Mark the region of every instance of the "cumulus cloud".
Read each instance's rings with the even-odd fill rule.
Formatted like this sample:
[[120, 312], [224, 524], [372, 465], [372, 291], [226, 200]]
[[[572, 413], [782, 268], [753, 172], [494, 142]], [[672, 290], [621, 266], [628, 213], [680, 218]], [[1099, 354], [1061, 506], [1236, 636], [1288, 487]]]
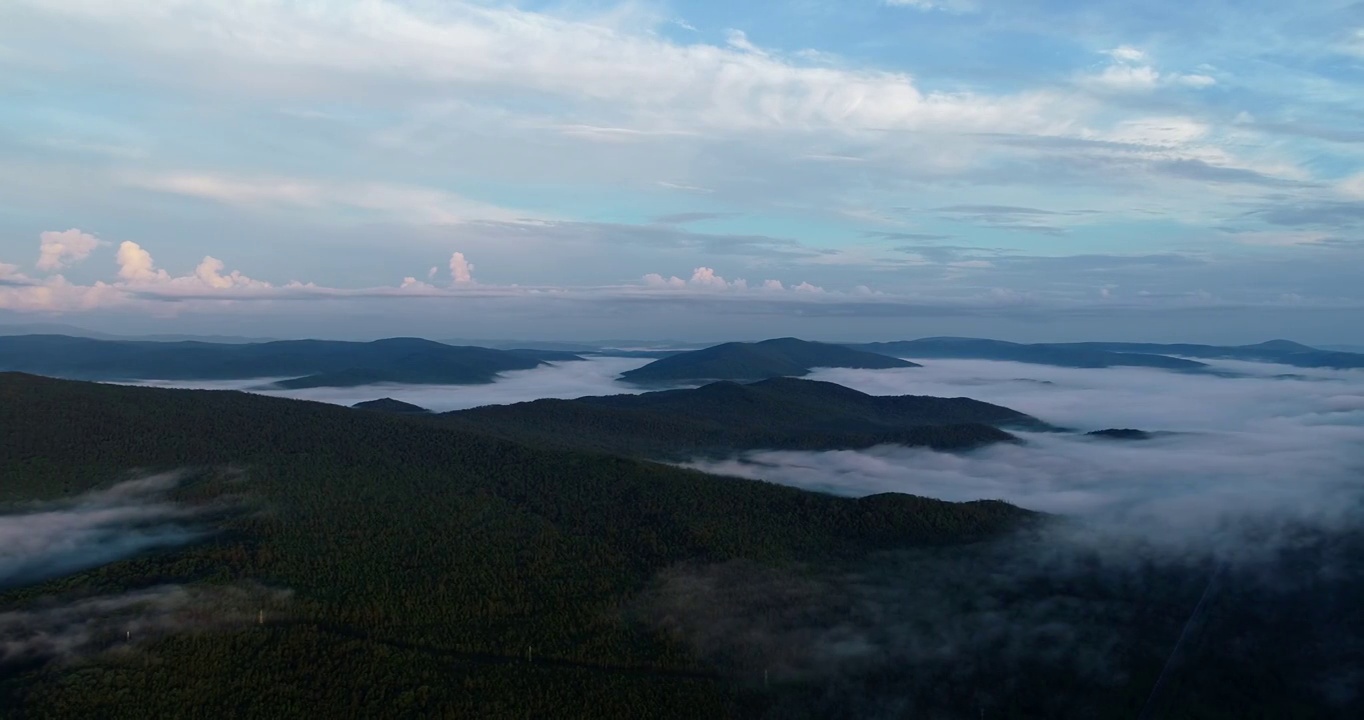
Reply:
[[100, 240], [95, 236], [73, 228], [65, 231], [46, 231], [40, 234], [40, 257], [35, 266], [40, 270], [51, 271], [59, 270], [74, 262], [86, 259], [100, 244]]
[[130, 241], [125, 241], [120, 244], [117, 255], [117, 260], [119, 267], [118, 276], [131, 283], [142, 283], [166, 281], [170, 279], [168, 274], [164, 270], [156, 269], [152, 256], [137, 243]]
[[226, 275], [221, 274], [225, 267], [223, 261], [207, 255], [194, 271], [194, 277], [208, 287], [216, 289], [226, 289], [242, 287], [255, 288], [269, 287], [268, 283], [253, 280], [234, 270]]
[[651, 287], [667, 287], [680, 288], [686, 286], [686, 282], [680, 278], [673, 276], [666, 278], [659, 274], [655, 273], [651, 273], [643, 276], [643, 280], [645, 284]]
[[1201, 89], [1216, 84], [1216, 79], [1204, 73], [1190, 74], [1161, 72], [1151, 63], [1149, 55], [1141, 49], [1126, 44], [1103, 52], [1114, 61], [1098, 73], [1082, 77], [1082, 82], [1091, 87], [1117, 92], [1132, 92], [1149, 91], [1161, 86], [1173, 85]]
[[465, 255], [461, 252], [454, 252], [449, 261], [449, 268], [452, 280], [457, 284], [468, 284], [473, 282], [473, 275], [474, 265], [466, 259]]

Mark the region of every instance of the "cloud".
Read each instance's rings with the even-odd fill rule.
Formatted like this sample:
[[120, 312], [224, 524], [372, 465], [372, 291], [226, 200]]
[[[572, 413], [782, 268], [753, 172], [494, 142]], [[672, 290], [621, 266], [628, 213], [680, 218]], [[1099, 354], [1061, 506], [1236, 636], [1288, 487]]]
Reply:
[[473, 275], [474, 265], [466, 259], [465, 255], [461, 252], [454, 252], [451, 257], [449, 263], [449, 267], [452, 280], [457, 284], [469, 284], [473, 282]]
[[96, 237], [73, 228], [65, 231], [46, 231], [40, 234], [40, 257], [35, 266], [40, 270], [51, 271], [59, 270], [71, 263], [86, 259], [102, 242]]
[[652, 360], [633, 358], [591, 357], [582, 361], [549, 363], [530, 370], [504, 372], [493, 383], [470, 386], [428, 385], [392, 385], [284, 390], [267, 386], [279, 378], [264, 378], [236, 381], [213, 381], [195, 382], [154, 380], [126, 383], [141, 386], [223, 390], [240, 390], [277, 397], [284, 397], [349, 406], [359, 402], [389, 397], [418, 405], [434, 412], [447, 412], [494, 404], [508, 404], [546, 398], [571, 398], [639, 393], [641, 387], [617, 381], [621, 373], [641, 367]]
[[[475, 4], [416, 6], [394, 2], [339, 3], [311, 12], [283, 0], [261, 1], [244, 14], [233, 2], [214, 0], [187, 7], [176, 0], [155, 0], [132, 7], [97, 7], [71, 0], [26, 4], [26, 10], [70, 23], [96, 41], [135, 32], [140, 42], [126, 49], [147, 59], [176, 60], [178, 72], [193, 73], [217, 69], [233, 87], [267, 96], [282, 94], [319, 99], [357, 89], [340, 78], [350, 78], [359, 86], [381, 86], [395, 81], [454, 92], [490, 87], [514, 88], [555, 97], [581, 97], [607, 103], [655, 127], [737, 129], [813, 126], [839, 131], [887, 127], [906, 129], [984, 127], [1034, 127], [1047, 124], [1045, 93], [1003, 97], [921, 91], [905, 73], [801, 65], [739, 47], [673, 43], [654, 33], [641, 32], [634, 16], [605, 13], [589, 19], [560, 17], [510, 7]], [[943, 8], [965, 8], [965, 3], [948, 2]]]
[[395, 217], [410, 222], [448, 224], [471, 220], [514, 220], [526, 214], [473, 200], [437, 188], [374, 182], [340, 182], [276, 176], [240, 176], [209, 172], [127, 173], [120, 178], [124, 184], [132, 187], [205, 200], [245, 209], [296, 208], [314, 210], [348, 208]]
[[1116, 92], [1136, 92], [1151, 91], [1158, 87], [1171, 85], [1202, 89], [1216, 84], [1216, 78], [1206, 74], [1161, 73], [1151, 63], [1147, 52], [1129, 45], [1124, 45], [1102, 52], [1114, 61], [1097, 74], [1081, 76], [1081, 83], [1089, 87]]
[[[1049, 717], [1107, 716], [1102, 697], [1152, 695], [1152, 674], [1182, 636], [1190, 636], [1184, 665], [1172, 662], [1172, 681], [1181, 681], [1190, 662], [1242, 673], [1273, 666], [1275, 702], [1287, 698], [1327, 714], [1358, 708], [1358, 626], [1347, 617], [1364, 579], [1358, 564], [1364, 455], [1364, 373], [1301, 370], [1254, 363], [1224, 363], [1228, 376], [1196, 376], [1142, 369], [1081, 370], [978, 361], [927, 361], [912, 371], [822, 370], [812, 376], [880, 394], [964, 395], [1005, 405], [1083, 430], [1125, 426], [1176, 432], [1145, 442], [1122, 442], [1065, 434], [1025, 434], [1027, 443], [953, 454], [890, 447], [834, 453], [754, 452], [727, 461], [692, 463], [700, 469], [854, 496], [893, 492], [951, 499], [1000, 498], [1067, 516], [1043, 530], [961, 548], [895, 551], [821, 572], [794, 572], [739, 563], [681, 565], [662, 572], [642, 601], [641, 615], [733, 673], [811, 684], [819, 690], [786, 701], [775, 713], [870, 717], [986, 715], [1033, 697], [1042, 677], [1065, 677], [1068, 690], [1029, 706]], [[1199, 613], [1201, 594], [1215, 610]]]
[[24, 511], [0, 516], [0, 588], [21, 585], [108, 563], [150, 548], [183, 544], [194, 539], [198, 534], [183, 523], [193, 517], [190, 511], [164, 501], [164, 493], [181, 481], [180, 474], [165, 474], [125, 482], [103, 491], [93, 492], [70, 502], [34, 506]]
[[1115, 60], [1121, 62], [1131, 63], [1142, 62], [1147, 59], [1147, 54], [1142, 50], [1129, 45], [1123, 45], [1104, 52]]
[[907, 371], [821, 370], [811, 376], [876, 394], [963, 395], [1011, 407], [1055, 424], [1087, 431], [1115, 427], [1174, 433], [1144, 442], [1113, 442], [1071, 434], [1024, 434], [1026, 443], [955, 454], [891, 447], [858, 452], [808, 453], [752, 453], [735, 460], [695, 465], [710, 471], [765, 479], [849, 495], [902, 492], [952, 500], [1004, 499], [1028, 508], [1069, 515], [1091, 523], [1109, 536], [1167, 547], [1177, 553], [1196, 550], [1230, 556], [1243, 551], [1250, 533], [1302, 523], [1333, 528], [1345, 521], [1364, 485], [1364, 372], [1303, 370], [1255, 363], [1217, 363], [1234, 376], [1191, 375], [1136, 368], [1086, 370], [982, 361], [922, 360], [926, 367]]
[[120, 244], [117, 255], [117, 260], [119, 267], [119, 277], [129, 282], [134, 283], [164, 282], [169, 280], [169, 275], [163, 270], [157, 269], [150, 254], [137, 243], [130, 241], [125, 241]]
[[268, 283], [253, 280], [234, 270], [226, 276], [221, 274], [225, 267], [223, 262], [208, 255], [195, 269], [194, 276], [206, 286], [216, 289], [227, 289], [243, 287], [254, 288], [270, 287]]

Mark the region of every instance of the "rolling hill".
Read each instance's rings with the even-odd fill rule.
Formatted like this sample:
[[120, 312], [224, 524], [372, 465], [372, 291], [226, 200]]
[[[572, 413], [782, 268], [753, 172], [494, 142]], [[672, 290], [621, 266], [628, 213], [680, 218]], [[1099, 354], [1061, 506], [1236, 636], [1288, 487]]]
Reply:
[[942, 450], [963, 450], [997, 442], [1017, 441], [1001, 427], [1039, 430], [1050, 429], [1046, 424], [1021, 412], [967, 398], [891, 397], [873, 396], [832, 383], [790, 378], [777, 378], [746, 384], [723, 381], [697, 388], [568, 400], [550, 399], [446, 413], [441, 417], [473, 429], [531, 443], [602, 451], [641, 457], [688, 459], [700, 454], [719, 455], [754, 449], [858, 449], [883, 444], [931, 447]]
[[622, 374], [622, 379], [639, 384], [659, 384], [711, 380], [756, 380], [788, 376], [804, 376], [816, 367], [878, 369], [917, 367], [914, 363], [874, 353], [865, 352], [838, 345], [805, 341], [793, 338], [780, 338], [754, 343], [727, 343], [699, 350], [684, 352], [661, 358], [643, 367]]
[[364, 343], [312, 340], [230, 344], [188, 342], [113, 341], [50, 335], [0, 337], [0, 370], [18, 371], [72, 379], [103, 380], [229, 380], [263, 378], [289, 378], [279, 383], [283, 388], [346, 387], [377, 383], [475, 384], [492, 382], [502, 371], [533, 369], [548, 361], [579, 357], [550, 352], [543, 357], [536, 351], [505, 351], [474, 347], [457, 347], [414, 338], [395, 338]]
[[[199, 524], [200, 542], [149, 553], [0, 595], [0, 607], [41, 617], [45, 609], [113, 606], [124, 595], [169, 587], [190, 603], [174, 632], [156, 634], [137, 624], [133, 649], [125, 649], [121, 625], [79, 664], [29, 662], [0, 666], [0, 705], [20, 718], [324, 717], [538, 716], [615, 717], [743, 717], [761, 713], [769, 700], [761, 687], [716, 673], [677, 638], [638, 618], [632, 609], [660, 572], [684, 563], [822, 564], [896, 546], [945, 546], [999, 536], [1037, 517], [1001, 502], [949, 503], [895, 494], [850, 500], [759, 482], [722, 478], [631, 459], [529, 446], [455, 427], [446, 419], [395, 415], [226, 391], [192, 391], [98, 384], [0, 373], [0, 478], [0, 509], [20, 513], [34, 501], [73, 498], [127, 477], [130, 470], [198, 469], [169, 498], [185, 508], [221, 508], [214, 514], [179, 513], [177, 522]], [[240, 624], [213, 620], [223, 603], [197, 605], [195, 598], [243, 592], [254, 583], [287, 592]]]
[[935, 337], [908, 341], [863, 344], [848, 346], [861, 351], [879, 353], [897, 357], [906, 357], [922, 359], [981, 359], [1078, 368], [1145, 367], [1175, 370], [1197, 370], [1206, 367], [1205, 363], [1148, 352], [1125, 352], [1098, 348], [1059, 344], [1025, 344], [976, 338]]
[[351, 406], [358, 409], [401, 414], [422, 414], [429, 413], [429, 410], [420, 406], [390, 398], [382, 398], [374, 400], [360, 402]]

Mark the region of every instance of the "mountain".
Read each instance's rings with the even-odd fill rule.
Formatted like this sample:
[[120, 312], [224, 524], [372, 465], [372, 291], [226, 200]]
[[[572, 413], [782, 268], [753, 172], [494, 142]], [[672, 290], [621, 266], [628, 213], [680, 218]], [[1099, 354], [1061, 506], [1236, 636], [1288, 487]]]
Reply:
[[33, 335], [63, 335], [83, 338], [109, 340], [170, 342], [191, 341], [232, 344], [271, 342], [275, 338], [256, 338], [226, 335], [158, 334], [136, 335], [119, 335], [94, 331], [76, 326], [54, 323], [24, 323], [20, 324], [0, 324], [0, 336]]
[[[945, 548], [995, 537], [1032, 523], [1038, 516], [1000, 502], [949, 503], [902, 495], [843, 498], [592, 453], [564, 451], [496, 439], [438, 418], [395, 415], [229, 391], [199, 391], [106, 385], [0, 373], [0, 504], [73, 500], [141, 472], [188, 468], [190, 473], [168, 497], [170, 521], [192, 528], [201, 539], [0, 594], [5, 614], [5, 642], [0, 648], [0, 706], [16, 718], [327, 717], [467, 717], [722, 718], [761, 715], [768, 700], [762, 685], [720, 673], [675, 635], [640, 616], [650, 588], [681, 566], [830, 567], [896, 547]], [[90, 647], [78, 662], [42, 663], [41, 656], [7, 655], [31, 636], [47, 643], [44, 617], [54, 617], [53, 642], [77, 635]], [[124, 532], [135, 538], [164, 504], [149, 504], [132, 515]], [[177, 604], [118, 609], [149, 592]], [[111, 543], [123, 537], [105, 525]]]
[[1159, 353], [1207, 359], [1229, 359], [1276, 363], [1297, 367], [1343, 369], [1364, 368], [1364, 354], [1323, 350], [1287, 340], [1273, 340], [1251, 345], [1224, 346], [1193, 344], [1166, 344], [1111, 342], [1062, 343], [1061, 347], [1122, 353]]
[[531, 354], [472, 347], [455, 347], [416, 338], [395, 338], [369, 342], [352, 342], [309, 340], [238, 344], [187, 342], [109, 341], [53, 335], [0, 337], [0, 369], [75, 379], [106, 380], [218, 380], [291, 377], [278, 385], [285, 388], [346, 387], [377, 383], [473, 384], [492, 382], [501, 372], [536, 368], [545, 362]]
[[803, 376], [816, 367], [878, 369], [917, 367], [914, 363], [832, 344], [805, 341], [793, 338], [782, 338], [753, 343], [732, 342], [662, 358], [640, 368], [622, 374], [623, 379], [638, 383], [669, 383], [702, 380], [754, 380], [786, 376]]
[[900, 357], [908, 357], [922, 359], [979, 359], [1016, 362], [1078, 368], [1135, 367], [1146, 367], [1176, 370], [1196, 370], [1206, 367], [1205, 363], [1148, 352], [1125, 352], [1058, 344], [1024, 344], [986, 339], [947, 337], [935, 337], [908, 341], [874, 343], [848, 346], [854, 349]]
[[360, 402], [350, 406], [357, 409], [403, 414], [420, 414], [429, 413], [429, 410], [420, 406], [390, 398], [383, 398], [375, 400]]
[[746, 384], [723, 381], [698, 388], [567, 400], [549, 399], [453, 412], [440, 416], [472, 429], [530, 443], [602, 451], [648, 458], [689, 459], [701, 454], [722, 455], [754, 449], [857, 449], [888, 443], [956, 451], [1016, 439], [1000, 427], [1041, 430], [1050, 428], [1044, 422], [1011, 409], [966, 398], [873, 396], [832, 383], [790, 378], [777, 378]]
[[1106, 429], [1094, 431], [1086, 433], [1087, 436], [1106, 439], [1117, 440], [1147, 440], [1152, 438], [1156, 435], [1150, 432], [1138, 429], [1128, 428], [1110, 428]]

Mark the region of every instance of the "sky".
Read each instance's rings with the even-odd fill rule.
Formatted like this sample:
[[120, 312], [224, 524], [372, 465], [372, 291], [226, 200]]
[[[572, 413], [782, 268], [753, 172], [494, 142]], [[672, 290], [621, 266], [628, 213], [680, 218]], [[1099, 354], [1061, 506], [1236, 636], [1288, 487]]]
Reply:
[[435, 337], [721, 340], [786, 335], [861, 341], [959, 333], [1022, 340], [1116, 339], [1247, 343], [1282, 336], [1310, 343], [1364, 343], [1364, 92], [1364, 3], [1239, 1], [875, 0], [630, 1], [286, 0], [0, 0], [0, 324], [65, 323], [113, 332], [165, 332], [354, 338], [407, 334]]

